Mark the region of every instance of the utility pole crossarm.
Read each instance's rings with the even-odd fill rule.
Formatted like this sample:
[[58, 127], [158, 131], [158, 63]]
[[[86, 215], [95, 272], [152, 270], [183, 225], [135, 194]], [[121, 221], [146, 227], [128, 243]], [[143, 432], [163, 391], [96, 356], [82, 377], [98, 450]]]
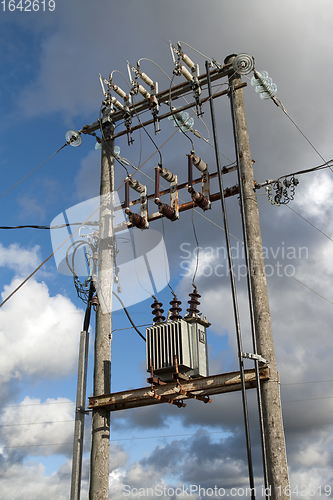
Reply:
[[[89, 398], [89, 409], [106, 408], [110, 411], [114, 411], [138, 407], [167, 402], [167, 398], [175, 401], [193, 398], [193, 396], [201, 397], [237, 391], [241, 389], [240, 371], [227, 373], [185, 381], [182, 381], [181, 386], [175, 382], [171, 382], [154, 388], [148, 387], [109, 394]], [[255, 369], [249, 369], [245, 371], [245, 380], [247, 389], [254, 388], [256, 384], [255, 373]], [[260, 371], [260, 376], [261, 380], [268, 380], [270, 376], [269, 371], [269, 367], [262, 367]]]
[[[156, 95], [156, 98], [160, 104], [169, 102], [170, 97], [170, 91], [171, 93], [171, 101], [175, 100], [183, 94], [191, 90], [191, 83], [186, 81], [171, 88], [171, 91], [167, 90], [161, 92]], [[229, 64], [218, 70], [211, 70], [211, 80], [213, 81], [225, 77], [234, 72], [232, 68], [232, 64]], [[131, 114], [141, 113], [149, 108], [149, 102], [146, 98], [137, 103], [128, 107]], [[89, 134], [100, 129], [100, 121], [95, 122], [82, 128], [82, 133]], [[123, 111], [117, 111], [112, 114], [112, 122], [114, 123], [123, 119]], [[199, 83], [201, 87], [207, 84], [207, 77], [205, 72], [198, 79]], [[159, 120], [172, 115], [173, 113], [171, 112], [159, 117]], [[194, 106], [196, 103], [191, 103], [190, 105], [182, 107], [181, 109], [187, 109]], [[227, 91], [222, 91], [217, 97], [221, 95], [226, 95]], [[240, 82], [241, 87], [246, 86], [246, 83]], [[119, 137], [123, 133], [119, 133], [114, 137]], [[148, 122], [153, 124], [153, 119]], [[140, 125], [132, 129], [140, 128]]]

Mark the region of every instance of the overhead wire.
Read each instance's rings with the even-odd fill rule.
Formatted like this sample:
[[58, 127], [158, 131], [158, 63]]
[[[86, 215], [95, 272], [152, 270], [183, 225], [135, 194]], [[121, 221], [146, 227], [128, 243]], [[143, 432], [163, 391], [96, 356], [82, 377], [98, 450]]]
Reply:
[[[6, 230], [17, 229], [30, 228], [34, 229], [51, 230], [60, 229], [66, 227], [77, 225], [82, 225], [82, 223], [78, 223], [74, 222], [73, 223], [69, 223], [56, 225], [55, 226], [43, 225], [30, 225], [8, 226], [0, 226], [0, 230]], [[96, 221], [89, 221], [84, 225], [90, 226], [94, 225], [97, 226], [100, 224]]]
[[[263, 259], [270, 263], [275, 267], [283, 272], [286, 276], [291, 278], [314, 293], [321, 298], [333, 305], [333, 301], [330, 300], [326, 298], [316, 291], [292, 275], [287, 273], [284, 269], [282, 269], [276, 264], [267, 257], [265, 255]], [[223, 231], [225, 230], [219, 225], [204, 215], [203, 213], [196, 210], [197, 213], [211, 223]], [[244, 242], [229, 232], [229, 235], [237, 241], [241, 243], [243, 246]]]
[[[0, 406], [0, 410], [6, 408], [22, 408], [34, 406], [62, 405], [65, 404], [75, 405], [75, 401], [62, 401], [58, 402], [52, 402], [46, 403], [48, 402], [40, 403], [22, 404], [10, 405]], [[288, 382], [281, 382], [280, 384], [283, 388], [283, 386], [302, 385], [312, 384], [333, 382], [333, 379], [327, 379], [325, 380], [320, 380], [300, 382], [286, 383]], [[148, 325], [139, 325], [139, 327], [143, 327], [151, 325], [150, 324]], [[126, 416], [125, 416], [121, 418], [126, 418]], [[112, 331], [118, 331], [116, 330], [118, 329], [114, 330]], [[123, 328], [126, 329], [128, 328]]]
[[131, 318], [130, 313], [129, 315], [128, 311], [120, 297], [113, 291], [112, 292], [114, 296], [115, 296], [122, 306], [125, 313], [129, 320], [132, 325], [132, 326], [142, 339], [146, 342], [146, 339], [138, 329]]
[[[146, 58], [140, 58], [138, 62], [139, 62], [142, 60], [146, 60], [152, 63], [159, 68], [162, 72], [169, 80], [171, 82], [172, 80], [166, 72], [154, 61], [150, 59]], [[205, 127], [207, 131], [207, 139], [206, 139], [202, 136], [201, 138], [207, 142], [209, 141], [209, 131], [208, 127], [204, 121], [201, 116], [199, 118]], [[185, 97], [187, 94], [182, 94], [182, 98], [188, 105], [188, 102]], [[189, 95], [190, 95], [190, 91], [188, 94]], [[193, 107], [192, 110], [193, 111], [194, 111]]]
[[[121, 438], [111, 438], [110, 442], [130, 441], [134, 440], [155, 439], [167, 439], [171, 438], [180, 437], [185, 438], [194, 436], [199, 437], [207, 435], [224, 434], [229, 431], [229, 427], [226, 430], [203, 432], [202, 431], [193, 433], [183, 434], [162, 435], [148, 436], [133, 437]], [[56, 446], [65, 446], [74, 445], [71, 441], [70, 443], [51, 443], [35, 444], [27, 445], [5, 446], [1, 446], [1, 449], [31, 448], [35, 447]], [[285, 424], [284, 426], [285, 428], [306, 427], [320, 427], [333, 424], [333, 420], [332, 422], [325, 422], [317, 424], [301, 424], [291, 425]], [[83, 441], [83, 444], [89, 444], [91, 440]], [[258, 427], [251, 427], [251, 430], [258, 430]]]
[[66, 142], [63, 146], [62, 146], [54, 153], [39, 165], [28, 174], [15, 184], [3, 193], [0, 195], [0, 199], [1, 198], [13, 189], [23, 181], [31, 175], [36, 171], [54, 156], [57, 154], [68, 145], [71, 143], [67, 141]]
[[[303, 132], [293, 119], [291, 118], [282, 102], [278, 98], [273, 95], [270, 98], [283, 112], [293, 124], [305, 139], [311, 147], [322, 160], [326, 163], [326, 160], [316, 148], [313, 144]], [[251, 81], [251, 79], [246, 75], [244, 75], [247, 79]], [[332, 172], [333, 172], [333, 171], [330, 165], [329, 167]]]
[[49, 261], [54, 254], [69, 240], [70, 240], [77, 231], [79, 231], [80, 227], [84, 226], [87, 220], [88, 220], [99, 210], [102, 205], [100, 205], [94, 212], [90, 214], [88, 218], [73, 232], [47, 257], [36, 269], [16, 287], [0, 304], [0, 308], [26, 283], [45, 263]]
[[[248, 474], [251, 492], [251, 498], [254, 500], [255, 496], [254, 491], [254, 478], [252, 452], [249, 423], [247, 398], [245, 382], [244, 361], [242, 355], [243, 350], [242, 345], [242, 340], [238, 302], [233, 263], [233, 258], [231, 250], [227, 216], [222, 175], [220, 161], [216, 124], [214, 105], [212, 97], [211, 81], [208, 60], [205, 62], [209, 97], [211, 121], [212, 125], [215, 149], [215, 156], [218, 175], [219, 186], [223, 223], [225, 230], [225, 238], [227, 250], [231, 292], [232, 296], [233, 312], [236, 335], [239, 363], [241, 386], [242, 404], [246, 445], [248, 470]], [[264, 470], [265, 468], [265, 459], [264, 438], [261, 424], [261, 439], [263, 452]], [[258, 364], [256, 361], [255, 366], [256, 368], [257, 390], [261, 390], [258, 384], [259, 373], [257, 368]], [[238, 153], [236, 144], [236, 151], [238, 174], [239, 175]], [[231, 87], [231, 105], [233, 111], [233, 103], [232, 99], [233, 95]], [[259, 411], [260, 422], [263, 417]], [[264, 474], [265, 483], [266, 485], [266, 475]], [[258, 402], [260, 393], [258, 391]], [[232, 77], [228, 77], [230, 82]], [[240, 185], [240, 194], [242, 192]], [[239, 183], [241, 182], [239, 177]]]
[[308, 220], [287, 204], [284, 205], [300, 217], [315, 229], [331, 241], [333, 242], [333, 239], [325, 233], [320, 229], [313, 224]]

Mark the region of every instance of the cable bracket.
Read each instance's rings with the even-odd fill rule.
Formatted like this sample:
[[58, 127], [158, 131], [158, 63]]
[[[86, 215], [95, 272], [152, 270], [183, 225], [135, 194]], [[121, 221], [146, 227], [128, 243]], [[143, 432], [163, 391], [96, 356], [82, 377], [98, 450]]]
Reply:
[[248, 353], [242, 352], [241, 355], [242, 358], [248, 359], [252, 359], [260, 362], [261, 363], [265, 364], [269, 364], [269, 360], [266, 360], [265, 358], [258, 354]]

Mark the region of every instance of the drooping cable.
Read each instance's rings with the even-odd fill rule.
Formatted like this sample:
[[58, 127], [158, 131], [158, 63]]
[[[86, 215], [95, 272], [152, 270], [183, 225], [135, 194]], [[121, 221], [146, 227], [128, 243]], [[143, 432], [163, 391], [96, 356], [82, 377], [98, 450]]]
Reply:
[[233, 306], [237, 340], [240, 372], [244, 422], [245, 428], [247, 455], [249, 478], [251, 493], [251, 498], [255, 500], [255, 495], [253, 467], [251, 445], [246, 391], [244, 365], [242, 355], [243, 350], [242, 345], [241, 332], [235, 279], [229, 233], [223, 184], [220, 161], [218, 142], [216, 130], [215, 115], [212, 96], [210, 74], [208, 61], [206, 61], [206, 69], [208, 89], [213, 133], [217, 168], [221, 201], [228, 258]]
[[113, 291], [112, 292], [113, 294], [118, 300], [122, 306], [122, 307], [130, 322], [135, 330], [144, 341], [146, 342], [146, 339], [138, 329], [131, 318], [124, 304], [118, 295]]

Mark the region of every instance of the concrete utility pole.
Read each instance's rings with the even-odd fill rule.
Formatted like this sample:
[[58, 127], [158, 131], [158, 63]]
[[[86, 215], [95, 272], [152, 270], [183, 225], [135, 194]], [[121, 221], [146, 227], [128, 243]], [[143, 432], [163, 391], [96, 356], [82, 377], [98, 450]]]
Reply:
[[[245, 225], [244, 232], [248, 249], [248, 261], [253, 304], [254, 320], [258, 354], [269, 361], [270, 373], [270, 379], [266, 381], [261, 381], [262, 408], [266, 448], [267, 469], [269, 490], [266, 495], [273, 500], [281, 500], [291, 498], [284, 492], [288, 492], [289, 480], [280, 395], [280, 387], [275, 357], [265, 269], [259, 220], [259, 214], [254, 187], [253, 169], [245, 111], [243, 89], [235, 89], [241, 82], [240, 76], [236, 73], [229, 77], [229, 81], [231, 92], [231, 109], [233, 117], [237, 159], [239, 164], [243, 188], [244, 220]], [[235, 56], [230, 56], [225, 60], [226, 64], [231, 63]]]
[[[96, 316], [95, 350], [94, 365], [94, 395], [106, 394], [111, 392], [111, 326], [113, 271], [113, 203], [114, 177], [114, 139], [107, 140], [113, 131], [113, 127], [110, 123], [103, 127], [103, 137], [101, 154], [100, 217], [98, 279], [97, 293], [99, 304]], [[93, 409], [92, 420], [92, 436], [90, 466], [89, 500], [107, 500], [109, 496], [109, 453], [110, 431], [110, 411], [101, 408]]]

